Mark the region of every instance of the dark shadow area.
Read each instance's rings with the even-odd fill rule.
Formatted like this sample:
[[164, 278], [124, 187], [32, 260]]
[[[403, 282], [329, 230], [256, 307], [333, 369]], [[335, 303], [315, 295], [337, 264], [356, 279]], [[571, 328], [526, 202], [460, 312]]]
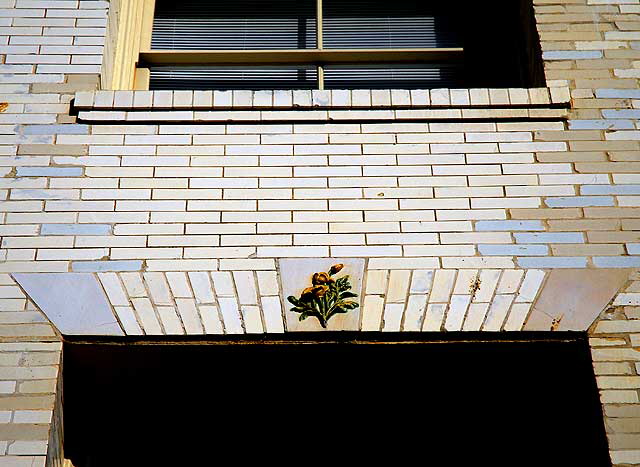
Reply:
[[462, 8], [465, 57], [463, 81], [467, 87], [490, 88], [515, 87], [546, 87], [541, 49], [531, 0], [495, 0], [479, 1], [475, 0], [451, 4], [452, 8]]
[[116, 342], [65, 342], [63, 376], [65, 454], [78, 467], [137, 466], [209, 466], [222, 462], [234, 465], [334, 465], [531, 466], [609, 466], [608, 455], [600, 407], [586, 335], [561, 333], [508, 335], [482, 336], [475, 334], [323, 334], [294, 335], [250, 341], [226, 338], [216, 344], [184, 340], [172, 344], [123, 340]]
[[[539, 37], [536, 28], [532, 0], [467, 0], [452, 2], [401, 0], [323, 0], [323, 49], [372, 50], [370, 64], [347, 60], [340, 64], [328, 62], [260, 65], [251, 58], [244, 63], [233, 65], [151, 65], [150, 89], [232, 90], [313, 89], [318, 87], [318, 73], [309, 73], [302, 81], [295, 77], [305, 67], [325, 66], [325, 89], [517, 88], [546, 87]], [[260, 0], [182, 0], [178, 9], [173, 0], [157, 0], [151, 46], [155, 50], [278, 50], [313, 49], [317, 48], [316, 2], [309, 0], [275, 0], [268, 2]], [[375, 58], [376, 51], [462, 47], [464, 54], [442, 61], [427, 56], [389, 62]]]

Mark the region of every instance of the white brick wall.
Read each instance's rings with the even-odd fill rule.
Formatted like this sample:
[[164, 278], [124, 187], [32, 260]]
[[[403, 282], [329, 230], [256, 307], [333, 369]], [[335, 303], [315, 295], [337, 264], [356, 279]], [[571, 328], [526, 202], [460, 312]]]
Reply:
[[[640, 163], [637, 22], [638, 6], [629, 1], [536, 0], [536, 15], [544, 53], [548, 89], [386, 90], [263, 92], [94, 92], [103, 60], [109, 2], [77, 0], [0, 0], [0, 272], [89, 272], [97, 275], [126, 334], [281, 332], [285, 329], [278, 272], [281, 259], [322, 257], [365, 258], [366, 267], [360, 330], [522, 330], [543, 277], [554, 268], [640, 268]], [[7, 275], [0, 289], [0, 310], [6, 319], [27, 318], [35, 312]], [[620, 463], [637, 462], [633, 450], [620, 449], [613, 460]], [[37, 339], [50, 338], [51, 330], [32, 324]], [[467, 286], [478, 277], [483, 285], [473, 294]], [[71, 100], [78, 119], [68, 113]], [[618, 300], [634, 300], [632, 291]], [[112, 66], [107, 53], [104, 71]], [[622, 388], [619, 397], [632, 397]]]

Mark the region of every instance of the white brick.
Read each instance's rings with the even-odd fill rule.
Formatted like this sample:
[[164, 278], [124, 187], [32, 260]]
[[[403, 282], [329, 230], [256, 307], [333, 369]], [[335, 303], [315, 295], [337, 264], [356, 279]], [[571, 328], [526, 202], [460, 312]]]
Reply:
[[147, 293], [146, 288], [139, 273], [135, 272], [128, 273], [121, 273], [122, 281], [126, 289], [129, 296], [133, 298], [142, 297], [146, 297]]
[[463, 321], [469, 305], [471, 297], [468, 295], [452, 295], [449, 308], [446, 318], [444, 326], [447, 331], [460, 331], [462, 328]]
[[501, 294], [513, 294], [519, 289], [520, 283], [524, 275], [524, 271], [520, 270], [505, 270], [502, 274], [496, 293]]
[[513, 295], [496, 295], [490, 307], [483, 325], [482, 330], [487, 331], [497, 331], [501, 330], [509, 309], [514, 298]]
[[450, 256], [467, 256], [474, 255], [476, 252], [474, 245], [404, 245], [403, 250], [406, 256], [436, 256], [434, 257], [443, 256], [441, 257]]
[[447, 306], [446, 304], [436, 304], [430, 303], [427, 307], [423, 324], [422, 331], [440, 331], [444, 317]]
[[122, 326], [124, 330], [127, 335], [142, 335], [143, 332], [138, 323], [135, 317], [133, 310], [130, 306], [115, 306], [114, 309]]
[[447, 303], [451, 294], [456, 275], [456, 271], [448, 270], [437, 270], [434, 277], [432, 290], [429, 299], [429, 303], [439, 303], [437, 302]]
[[426, 222], [402, 222], [402, 231], [405, 232], [456, 232], [469, 231], [473, 230], [471, 222], [467, 221], [454, 221], [432, 222], [424, 221]]
[[199, 314], [196, 306], [195, 299], [187, 298], [189, 299], [184, 299], [176, 298], [176, 304], [187, 334], [204, 334], [204, 329], [200, 320]]
[[511, 309], [510, 313], [504, 326], [504, 331], [518, 331], [522, 330], [522, 328], [530, 311], [531, 305], [530, 303], [514, 303]]
[[533, 302], [545, 277], [545, 272], [540, 270], [528, 270], [525, 276], [516, 299], [515, 303], [529, 303]]
[[284, 324], [282, 314], [282, 309], [279, 296], [272, 296], [266, 297], [262, 296], [261, 300], [265, 327], [265, 331], [269, 333], [284, 333]]
[[387, 279], [388, 271], [384, 270], [370, 270], [367, 272], [366, 289], [366, 294], [377, 294], [382, 295], [386, 294], [387, 286]]
[[385, 332], [395, 332], [400, 331], [404, 308], [404, 303], [398, 303], [396, 304], [386, 304], [384, 309], [384, 313], [382, 331]]
[[213, 303], [215, 299], [213, 292], [212, 284], [208, 273], [201, 271], [193, 271], [188, 273], [189, 280], [196, 299], [197, 304]]
[[588, 184], [610, 184], [609, 176], [605, 174], [569, 174], [563, 175], [549, 174], [539, 175], [540, 184], [545, 185], [565, 185]]
[[223, 334], [223, 327], [219, 317], [218, 308], [215, 306], [199, 306], [199, 312], [204, 328], [204, 334]]
[[539, 164], [502, 164], [502, 169], [504, 174], [527, 174], [540, 173], [538, 174], [547, 173], [572, 173], [572, 168], [571, 164]]
[[428, 270], [417, 270], [413, 271], [411, 284], [410, 289], [410, 294], [427, 294], [430, 292], [433, 279], [434, 271]]
[[155, 305], [171, 305], [173, 303], [167, 282], [163, 273], [155, 272], [147, 272], [143, 274], [144, 279], [149, 289], [150, 295]]
[[394, 270], [390, 272], [389, 285], [386, 295], [387, 303], [392, 303], [394, 302], [405, 303], [409, 286], [410, 276], [411, 275], [410, 271]]
[[258, 271], [257, 274], [258, 286], [260, 290], [260, 295], [264, 296], [267, 295], [278, 295], [279, 289], [277, 275], [276, 271]]
[[470, 268], [512, 268], [515, 266], [512, 257], [442, 257], [442, 267], [445, 268], [463, 269]]
[[467, 315], [464, 321], [462, 329], [464, 331], [480, 331], [482, 325], [484, 321], [489, 305], [489, 303], [471, 303], [468, 310]]
[[362, 318], [361, 331], [380, 331], [384, 304], [384, 298], [376, 295], [367, 295], [364, 300], [364, 304], [362, 312]]
[[214, 285], [217, 297], [235, 297], [236, 294], [231, 274], [227, 272], [213, 272], [211, 275]]
[[405, 313], [403, 325], [403, 331], [421, 331], [423, 323], [425, 311], [427, 306], [427, 296], [423, 295], [413, 295], [409, 296]]
[[167, 272], [166, 276], [172, 293], [175, 298], [189, 298], [194, 297], [190, 287], [185, 273], [177, 272]]
[[248, 306], [246, 305], [241, 307], [243, 319], [245, 326], [246, 332], [250, 334], [260, 333], [264, 332], [260, 310], [259, 306]]
[[172, 335], [179, 335], [184, 334], [184, 330], [180, 319], [176, 311], [175, 307], [171, 306], [157, 306], [157, 311], [165, 331], [165, 334]]
[[225, 330], [227, 334], [240, 334], [244, 333], [240, 313], [236, 299], [231, 297], [220, 297], [218, 300], [220, 307], [220, 311], [223, 318]]
[[142, 325], [143, 329], [147, 335], [162, 335], [163, 333], [158, 320], [156, 316], [152, 305], [149, 299], [145, 298], [135, 298], [131, 300], [139, 320]]
[[466, 295], [470, 294], [470, 285], [473, 284], [478, 276], [478, 271], [472, 269], [470, 270], [465, 270], [459, 271], [456, 279], [455, 284], [453, 291], [453, 295]]
[[129, 307], [129, 300], [123, 287], [116, 273], [111, 272], [109, 273], [99, 273], [98, 275], [110, 301], [113, 306], [120, 306]]
[[239, 302], [242, 305], [255, 305], [258, 303], [257, 298], [257, 294], [253, 272], [249, 271], [233, 271], [233, 276], [238, 294]]

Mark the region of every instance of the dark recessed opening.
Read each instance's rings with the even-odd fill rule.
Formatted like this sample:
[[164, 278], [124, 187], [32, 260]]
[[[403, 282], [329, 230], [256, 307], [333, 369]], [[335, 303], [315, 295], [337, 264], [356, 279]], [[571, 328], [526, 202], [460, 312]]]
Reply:
[[[546, 86], [539, 39], [531, 0], [497, 0], [448, 2], [401, 0], [322, 0], [322, 48], [319, 44], [316, 0], [275, 0], [268, 2], [260, 0], [182, 0], [178, 9], [173, 0], [157, 0], [152, 39], [152, 51], [182, 51], [195, 50], [249, 52], [243, 55], [223, 53], [213, 58], [195, 54], [160, 58], [151, 54], [143, 55], [140, 65], [151, 69], [150, 89], [249, 89], [258, 90], [281, 89], [319, 89], [321, 80], [325, 89], [385, 89], [542, 87]], [[275, 51], [311, 51], [318, 48], [326, 52], [340, 50], [342, 55], [308, 55], [306, 59], [268, 53]], [[453, 49], [461, 50], [444, 54], [432, 53], [433, 49]], [[412, 54], [402, 53], [412, 50], [421, 52]], [[353, 53], [366, 50], [366, 55]]]
[[216, 465], [217, 461], [243, 465], [367, 464], [400, 466], [416, 464], [446, 466], [608, 466], [609, 462], [601, 412], [585, 334], [508, 335], [484, 336], [453, 333], [441, 336], [405, 334], [375, 335], [338, 334], [302, 335], [246, 341], [230, 339], [221, 344], [185, 342], [170, 344], [123, 341], [115, 343], [66, 343], [64, 347], [63, 387], [65, 452], [76, 467]]
[[[464, 71], [464, 81], [468, 87], [490, 88], [513, 87], [546, 87], [539, 35], [537, 31], [532, 0], [490, 0], [462, 2], [462, 8], [465, 56]], [[457, 9], [459, 4], [452, 2], [452, 6]]]

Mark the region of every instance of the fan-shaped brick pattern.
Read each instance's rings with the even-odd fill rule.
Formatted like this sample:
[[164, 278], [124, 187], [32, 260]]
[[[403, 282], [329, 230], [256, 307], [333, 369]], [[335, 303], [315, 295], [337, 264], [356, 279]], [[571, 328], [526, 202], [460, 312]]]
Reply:
[[[97, 273], [126, 335], [230, 334], [279, 333], [286, 331], [282, 312], [285, 306], [290, 306], [281, 295], [277, 271], [202, 271], [194, 272]], [[545, 276], [545, 270], [487, 270], [370, 270], [367, 274], [360, 329], [364, 331], [517, 331], [522, 329]]]
[[193, 272], [98, 273], [99, 278], [124, 330], [127, 335], [227, 334], [284, 332], [284, 325], [276, 271], [203, 271]]

